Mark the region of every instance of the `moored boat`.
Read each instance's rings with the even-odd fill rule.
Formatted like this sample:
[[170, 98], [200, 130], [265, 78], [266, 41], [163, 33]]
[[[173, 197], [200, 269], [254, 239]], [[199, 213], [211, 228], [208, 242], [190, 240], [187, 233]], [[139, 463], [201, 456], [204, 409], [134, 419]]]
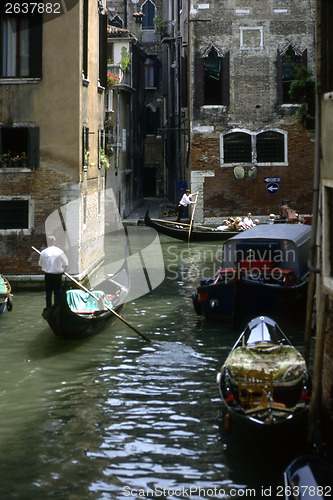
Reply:
[[285, 500], [289, 500], [310, 499], [314, 498], [323, 500], [328, 497], [332, 497], [333, 479], [333, 465], [321, 457], [313, 455], [301, 455], [290, 463], [284, 472], [284, 488]]
[[281, 439], [289, 439], [291, 434], [294, 441], [297, 436], [305, 436], [310, 398], [310, 380], [305, 361], [299, 351], [292, 345], [274, 320], [264, 315], [251, 320], [231, 350], [217, 377], [219, 389], [225, 408], [225, 414], [224, 418], [225, 428], [240, 437], [244, 437], [250, 440], [255, 440], [259, 444], [261, 439], [269, 439], [268, 443]]
[[223, 230], [207, 226], [185, 224], [187, 223], [169, 221], [160, 219], [151, 219], [149, 215], [148, 209], [145, 215], [145, 225], [153, 228], [158, 232], [179, 240], [195, 242], [196, 241], [225, 241], [239, 233], [228, 229]]
[[12, 309], [12, 304], [11, 287], [9, 281], [2, 275], [0, 275], [0, 313], [2, 313], [6, 311], [6, 310], [11, 311]]
[[207, 280], [202, 280], [192, 298], [195, 310], [198, 315], [202, 314], [209, 320], [222, 322], [229, 320], [236, 322], [239, 318], [262, 314], [273, 314], [282, 310], [286, 305], [290, 308], [298, 305], [306, 296], [309, 273], [307, 261], [308, 250], [310, 242], [311, 227], [304, 225], [262, 225], [240, 233], [225, 242], [223, 247], [222, 267], [216, 275]]
[[72, 289], [63, 291], [59, 300], [51, 308], [44, 310], [43, 315], [53, 332], [59, 337], [72, 340], [83, 339], [100, 332], [106, 328], [116, 317], [114, 312], [118, 314], [126, 301], [127, 296], [129, 292], [129, 279], [126, 258], [124, 264], [118, 272], [101, 283], [98, 290], [85, 291], [80, 289]]

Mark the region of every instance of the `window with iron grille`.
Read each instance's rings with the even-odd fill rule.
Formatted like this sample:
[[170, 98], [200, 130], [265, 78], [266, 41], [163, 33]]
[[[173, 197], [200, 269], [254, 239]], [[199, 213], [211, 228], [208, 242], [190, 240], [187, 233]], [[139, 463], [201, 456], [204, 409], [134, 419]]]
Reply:
[[260, 133], [256, 136], [256, 141], [257, 163], [279, 163], [284, 162], [284, 135], [280, 133], [273, 131], [268, 131]]
[[29, 200], [21, 200], [0, 200], [0, 229], [29, 229]]
[[221, 165], [234, 165], [240, 163], [247, 163], [263, 165], [267, 164], [282, 165], [287, 165], [287, 133], [284, 131], [270, 130], [259, 132], [255, 132], [239, 130], [221, 134], [220, 144], [221, 150]]
[[236, 163], [251, 162], [252, 160], [251, 135], [247, 133], [239, 132], [234, 132], [224, 136], [224, 163]]

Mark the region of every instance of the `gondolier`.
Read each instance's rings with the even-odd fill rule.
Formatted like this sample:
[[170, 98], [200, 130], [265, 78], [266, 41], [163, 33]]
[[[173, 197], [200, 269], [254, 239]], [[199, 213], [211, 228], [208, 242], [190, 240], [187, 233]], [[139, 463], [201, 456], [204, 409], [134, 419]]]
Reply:
[[62, 275], [66, 270], [68, 266], [68, 259], [64, 252], [59, 247], [55, 246], [55, 237], [51, 235], [47, 237], [49, 245], [40, 253], [39, 264], [45, 273], [46, 306], [47, 309], [52, 306], [52, 293], [54, 293], [54, 303], [58, 300], [61, 294], [62, 286]]
[[198, 195], [198, 192], [190, 194], [190, 190], [188, 189], [187, 188], [181, 199], [179, 203], [178, 210], [178, 216], [176, 220], [176, 222], [180, 222], [180, 220], [182, 217], [184, 210], [187, 206], [191, 204], [195, 204], [196, 202], [191, 201], [191, 197], [195, 195]]

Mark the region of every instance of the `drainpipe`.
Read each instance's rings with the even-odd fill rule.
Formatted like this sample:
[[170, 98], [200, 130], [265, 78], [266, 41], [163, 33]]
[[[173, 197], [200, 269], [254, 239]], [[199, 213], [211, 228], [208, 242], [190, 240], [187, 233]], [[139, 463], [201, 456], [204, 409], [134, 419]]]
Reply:
[[116, 151], [116, 169], [120, 168], [119, 167], [120, 144], [120, 119], [119, 115], [120, 111], [120, 99], [119, 90], [117, 87], [117, 119], [116, 132], [117, 136]]

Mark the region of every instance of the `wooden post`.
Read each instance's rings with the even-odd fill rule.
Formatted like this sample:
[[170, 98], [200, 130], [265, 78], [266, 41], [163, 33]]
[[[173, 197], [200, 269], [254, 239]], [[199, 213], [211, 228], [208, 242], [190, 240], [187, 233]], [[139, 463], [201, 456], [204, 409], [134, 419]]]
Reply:
[[328, 313], [328, 295], [322, 293], [320, 297], [319, 308], [317, 320], [316, 337], [314, 362], [313, 375], [313, 384], [309, 415], [309, 430], [308, 439], [310, 443], [313, 439], [318, 411], [321, 405], [322, 385], [322, 375], [323, 363], [324, 347], [326, 328]]

